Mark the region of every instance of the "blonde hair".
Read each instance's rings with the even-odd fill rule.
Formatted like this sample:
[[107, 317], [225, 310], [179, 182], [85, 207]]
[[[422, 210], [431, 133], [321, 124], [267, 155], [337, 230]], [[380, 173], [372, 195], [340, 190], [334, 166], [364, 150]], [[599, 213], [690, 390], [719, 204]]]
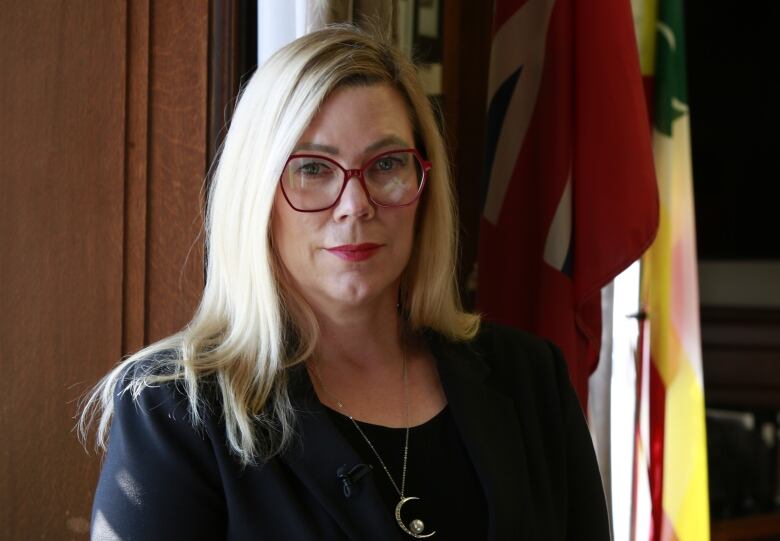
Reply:
[[309, 358], [318, 339], [318, 324], [309, 305], [286, 283], [271, 242], [270, 223], [274, 196], [284, 163], [323, 101], [339, 86], [385, 83], [397, 89], [407, 102], [416, 140], [433, 167], [419, 207], [412, 255], [401, 281], [400, 304], [410, 331], [431, 329], [453, 340], [468, 340], [478, 332], [479, 317], [462, 311], [455, 281], [457, 238], [456, 214], [445, 147], [428, 98], [422, 90], [413, 64], [390, 44], [349, 25], [334, 25], [295, 40], [272, 56], [253, 76], [241, 93], [209, 190], [206, 223], [207, 279], [202, 299], [190, 323], [182, 331], [141, 350], [116, 366], [85, 399], [78, 429], [83, 440], [92, 422], [97, 420], [97, 443], [105, 449], [116, 393], [129, 391], [136, 397], [147, 386], [174, 380], [186, 391], [193, 424], [202, 422], [205, 377], [215, 385], [230, 447], [244, 464], [267, 459], [282, 451], [294, 435], [295, 416], [287, 391], [288, 368]]

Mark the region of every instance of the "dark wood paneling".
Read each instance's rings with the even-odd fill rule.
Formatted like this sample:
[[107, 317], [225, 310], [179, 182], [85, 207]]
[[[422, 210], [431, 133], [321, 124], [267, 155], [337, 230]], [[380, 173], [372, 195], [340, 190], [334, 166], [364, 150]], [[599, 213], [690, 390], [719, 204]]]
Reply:
[[123, 297], [123, 354], [141, 349], [146, 340], [145, 325], [146, 309], [146, 281], [148, 160], [149, 86], [149, 0], [136, 0], [129, 3], [127, 51], [126, 125], [125, 204], [124, 284]]
[[780, 513], [774, 513], [772, 514], [761, 515], [720, 521], [713, 523], [711, 541], [780, 541]]
[[240, 87], [257, 67], [257, 7], [256, 0], [233, 0], [220, 2], [211, 2], [209, 46], [208, 135], [208, 163], [211, 164], [224, 138], [233, 112]]
[[190, 318], [204, 285], [200, 210], [206, 159], [208, 1], [130, 2], [2, 2], [0, 24], [0, 123], [0, 206], [0, 371], [2, 475], [0, 486], [0, 539], [87, 539], [92, 497], [100, 464], [98, 454], [86, 455], [72, 431], [77, 399], [125, 354], [180, 328]]
[[0, 484], [0, 522], [2, 539], [87, 539], [92, 491], [99, 462], [88, 459], [72, 432], [75, 399], [121, 354], [125, 124], [125, 76], [126, 10], [123, 2], [4, 2], [0, 27], [0, 102], [2, 109], [0, 136], [0, 248], [0, 370], [2, 477]]
[[743, 409], [780, 409], [780, 309], [760, 309], [703, 307], [701, 311], [703, 363], [707, 405], [711, 407], [731, 407]]
[[209, 6], [206, 0], [178, 0], [151, 3], [150, 116], [148, 154], [148, 190], [147, 225], [149, 242], [147, 246], [147, 341], [155, 341], [181, 328], [190, 319], [200, 297], [203, 284], [203, 246], [198, 237], [202, 226], [200, 202], [206, 167], [206, 142]]
[[445, 132], [452, 159], [453, 177], [457, 192], [460, 223], [460, 256], [458, 273], [462, 296], [467, 307], [473, 308], [473, 293], [466, 290], [466, 281], [476, 261], [482, 198], [481, 191], [484, 164], [487, 86], [489, 68], [492, 13], [492, 1], [476, 2], [459, 1], [447, 3], [443, 16], [443, 92]]

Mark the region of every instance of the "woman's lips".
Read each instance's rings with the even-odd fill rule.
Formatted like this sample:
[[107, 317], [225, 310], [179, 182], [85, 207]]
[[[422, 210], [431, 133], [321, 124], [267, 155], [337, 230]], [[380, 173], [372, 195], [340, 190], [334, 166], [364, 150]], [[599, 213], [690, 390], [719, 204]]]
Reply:
[[327, 251], [346, 261], [363, 261], [373, 256], [383, 245], [371, 243], [363, 243], [361, 244], [348, 244], [327, 248]]

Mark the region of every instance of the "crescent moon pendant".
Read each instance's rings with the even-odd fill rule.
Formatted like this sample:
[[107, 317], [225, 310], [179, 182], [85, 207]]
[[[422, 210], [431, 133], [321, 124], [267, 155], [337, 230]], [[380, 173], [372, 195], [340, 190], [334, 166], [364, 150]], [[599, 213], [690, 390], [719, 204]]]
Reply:
[[418, 534], [411, 531], [404, 523], [401, 517], [401, 510], [404, 504], [412, 500], [419, 500], [419, 497], [405, 497], [400, 500], [395, 509], [395, 517], [398, 524], [401, 529], [407, 534], [414, 538], [421, 539], [428, 538], [432, 536], [437, 532], [434, 531], [427, 534]]

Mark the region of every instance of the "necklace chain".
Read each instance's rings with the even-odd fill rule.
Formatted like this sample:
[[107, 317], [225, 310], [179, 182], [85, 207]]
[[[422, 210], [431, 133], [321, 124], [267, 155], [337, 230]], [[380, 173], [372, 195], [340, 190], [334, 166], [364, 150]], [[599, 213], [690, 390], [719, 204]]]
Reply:
[[[352, 415], [344, 413], [353, 424], [374, 454], [387, 475], [394, 488], [402, 500], [404, 498], [407, 466], [409, 441], [410, 427], [410, 409], [408, 393], [408, 378], [406, 353], [404, 349], [403, 360], [403, 379], [405, 410], [405, 442], [403, 451], [402, 474], [401, 484], [400, 489], [388, 468], [373, 444], [355, 420]], [[321, 376], [317, 363], [313, 363], [314, 375], [322, 388], [335, 402], [342, 413], [345, 411], [342, 402], [328, 388], [325, 384]]]

